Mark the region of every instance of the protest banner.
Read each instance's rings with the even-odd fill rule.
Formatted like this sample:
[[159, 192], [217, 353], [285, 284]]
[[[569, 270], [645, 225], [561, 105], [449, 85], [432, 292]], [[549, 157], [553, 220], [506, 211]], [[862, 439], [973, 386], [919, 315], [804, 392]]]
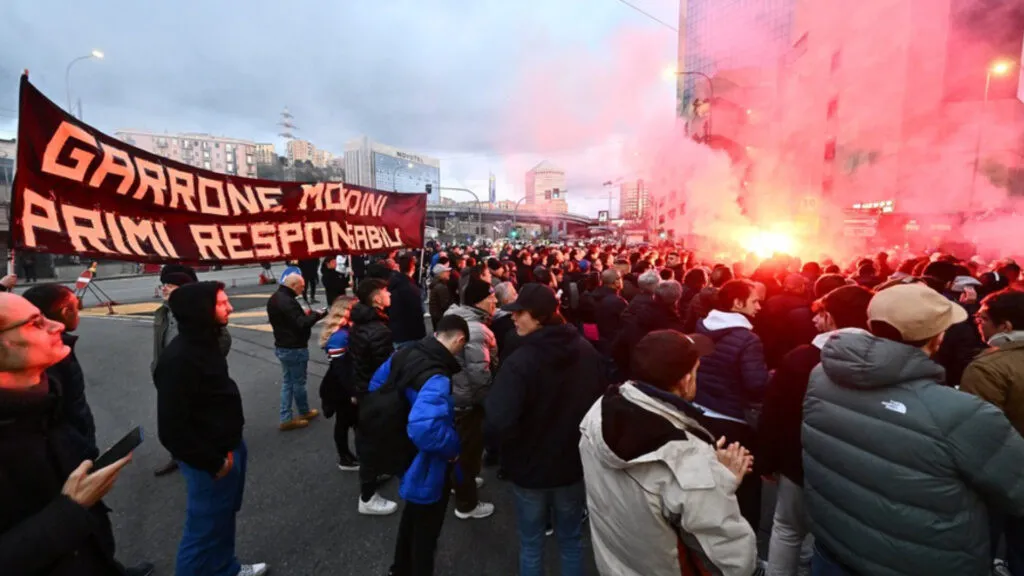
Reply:
[[42, 94], [23, 75], [20, 90], [17, 169], [12, 195], [11, 246], [19, 250], [138, 262], [243, 264], [262, 261], [297, 260], [335, 254], [360, 254], [423, 246], [426, 211], [426, 194], [398, 194], [335, 182], [300, 183], [271, 181], [216, 173], [152, 154], [107, 135], [67, 114]]

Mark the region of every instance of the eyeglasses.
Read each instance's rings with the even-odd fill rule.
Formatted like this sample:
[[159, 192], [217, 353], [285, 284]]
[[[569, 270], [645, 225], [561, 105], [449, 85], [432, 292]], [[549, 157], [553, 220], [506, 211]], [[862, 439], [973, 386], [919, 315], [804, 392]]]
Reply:
[[31, 316], [27, 319], [16, 323], [1, 329], [0, 330], [0, 334], [14, 330], [27, 325], [31, 325], [36, 328], [41, 329], [45, 329], [48, 321], [44, 315], [38, 313]]

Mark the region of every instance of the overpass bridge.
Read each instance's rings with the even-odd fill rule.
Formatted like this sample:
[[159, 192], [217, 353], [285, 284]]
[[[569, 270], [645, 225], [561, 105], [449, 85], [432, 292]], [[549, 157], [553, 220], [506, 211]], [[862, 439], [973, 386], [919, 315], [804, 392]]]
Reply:
[[521, 225], [528, 224], [539, 225], [545, 235], [556, 237], [583, 231], [589, 226], [596, 224], [596, 219], [576, 214], [533, 210], [526, 206], [511, 210], [490, 208], [462, 203], [456, 205], [427, 205], [427, 225], [435, 228], [442, 232], [451, 231], [457, 234], [468, 234], [491, 237], [497, 236], [494, 227], [499, 224], [510, 227], [514, 224]]

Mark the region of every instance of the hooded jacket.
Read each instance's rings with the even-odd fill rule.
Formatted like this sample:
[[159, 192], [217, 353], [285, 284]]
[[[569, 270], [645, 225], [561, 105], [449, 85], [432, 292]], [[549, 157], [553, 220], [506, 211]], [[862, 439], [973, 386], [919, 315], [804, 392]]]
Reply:
[[222, 286], [215, 282], [199, 282], [180, 287], [172, 293], [169, 302], [171, 310], [178, 322], [179, 334], [161, 355], [154, 373], [154, 381], [157, 388], [158, 422], [159, 440], [175, 459], [215, 476], [221, 468], [228, 453], [240, 446], [244, 424], [243, 408], [237, 384], [229, 377], [227, 361], [218, 344], [221, 328], [214, 319], [215, 300]]
[[426, 336], [426, 330], [424, 322], [424, 312], [422, 299], [419, 287], [412, 278], [400, 272], [394, 271], [387, 286], [392, 298], [391, 306], [388, 310], [390, 328], [394, 343], [407, 342], [421, 339]]
[[610, 355], [613, 344], [621, 332], [623, 324], [622, 316], [628, 305], [627, 301], [614, 290], [605, 286], [600, 286], [593, 291], [590, 296], [594, 303], [594, 320], [597, 325], [599, 338], [598, 345], [601, 352]]
[[14, 391], [0, 389], [0, 573], [15, 575], [78, 576], [108, 576], [121, 573], [114, 559], [114, 537], [108, 516], [109, 510], [101, 501], [91, 508], [85, 508], [60, 493], [69, 474], [84, 460], [92, 457], [84, 451], [79, 436], [62, 417], [60, 392], [44, 378], [35, 389]]
[[497, 368], [499, 355], [495, 335], [488, 326], [490, 318], [486, 312], [473, 306], [455, 305], [448, 309], [445, 315], [454, 315], [463, 318], [469, 326], [470, 336], [462, 353], [457, 358], [462, 371], [452, 377], [452, 392], [456, 405], [462, 407], [469, 407], [483, 404]]
[[809, 301], [805, 296], [788, 293], [781, 293], [767, 300], [762, 311], [758, 315], [755, 322], [755, 331], [763, 343], [766, 363], [769, 368], [775, 368], [785, 354], [799, 346], [809, 344], [817, 333], [813, 321], [814, 315]]
[[706, 317], [713, 309], [719, 288], [715, 287], [709, 285], [693, 296], [691, 300], [684, 318], [684, 333], [693, 333], [696, 329], [698, 323]]
[[[172, 314], [168, 303], [164, 302], [154, 313], [154, 353], [151, 365], [151, 372], [155, 371], [158, 360], [166, 346], [177, 336], [178, 330], [177, 323]], [[221, 327], [219, 333], [218, 344], [224, 357], [229, 354], [232, 343], [232, 338], [227, 327]]]
[[608, 377], [600, 355], [571, 325], [544, 326], [523, 338], [513, 353], [503, 362], [485, 402], [485, 431], [499, 443], [502, 465], [511, 480], [520, 487], [541, 489], [567, 486], [582, 480], [582, 467], [578, 451], [580, 421], [608, 385]]
[[358, 396], [366, 393], [374, 373], [391, 355], [394, 349], [387, 315], [373, 307], [357, 302], [350, 311], [349, 352], [352, 356], [352, 367], [351, 388]]
[[743, 314], [712, 310], [704, 320], [698, 322], [697, 332], [709, 336], [715, 344], [715, 352], [703, 358], [698, 369], [699, 384], [695, 402], [698, 406], [740, 422], [750, 422], [752, 415], [760, 411], [769, 374], [766, 364], [761, 340], [752, 330], [751, 322]]
[[987, 575], [991, 568], [988, 507], [1016, 517], [1024, 514], [1024, 476], [1019, 471], [1024, 458], [1024, 441], [999, 410], [979, 398], [942, 385], [944, 370], [919, 349], [862, 332], [834, 334], [822, 348], [821, 364], [813, 370], [804, 404], [802, 434], [805, 502], [815, 540], [855, 573], [885, 576], [932, 574]]
[[344, 295], [348, 287], [349, 281], [348, 271], [340, 271], [337, 267], [333, 269], [328, 266], [329, 261], [336, 261], [338, 257], [333, 255], [324, 258], [320, 268], [321, 279], [326, 295], [328, 307], [339, 297]]
[[393, 374], [398, 385], [403, 387], [410, 406], [407, 433], [418, 452], [403, 476], [399, 493], [403, 499], [418, 504], [431, 504], [440, 501], [445, 484], [449, 462], [457, 457], [460, 451], [459, 437], [454, 424], [454, 401], [451, 394], [451, 377], [460, 371], [459, 361], [435, 338], [427, 337], [387, 360], [375, 373], [370, 385], [370, 391], [378, 390]]
[[708, 574], [747, 576], [753, 572], [757, 556], [755, 533], [741, 515], [735, 493], [739, 484], [735, 475], [717, 460], [712, 435], [698, 424], [699, 412], [680, 398], [639, 382], [629, 382], [609, 390], [594, 404], [581, 423], [580, 455], [583, 463], [595, 559], [601, 575], [628, 576]]

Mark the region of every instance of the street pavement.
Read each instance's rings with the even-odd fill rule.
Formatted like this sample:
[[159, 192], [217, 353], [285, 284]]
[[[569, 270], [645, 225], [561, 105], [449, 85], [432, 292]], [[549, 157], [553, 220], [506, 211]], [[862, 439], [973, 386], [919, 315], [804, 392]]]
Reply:
[[[399, 516], [368, 517], [357, 514], [358, 473], [338, 471], [333, 440], [333, 420], [317, 419], [306, 429], [283, 433], [277, 430], [280, 392], [280, 368], [273, 352], [273, 342], [265, 312], [266, 300], [275, 287], [229, 289], [235, 309], [230, 327], [234, 342], [229, 358], [230, 372], [241, 390], [246, 418], [245, 438], [249, 451], [245, 500], [238, 518], [237, 553], [241, 562], [269, 562], [273, 575], [384, 575], [391, 561]], [[168, 458], [157, 437], [156, 396], [149, 370], [152, 354], [152, 314], [160, 301], [144, 298], [136, 305], [115, 307], [116, 315], [109, 316], [106, 309], [86, 309], [78, 333], [80, 337], [76, 350], [86, 376], [88, 400], [95, 416], [101, 450], [109, 446], [134, 426], [142, 425], [147, 437], [105, 501], [111, 507], [119, 558], [128, 565], [143, 561], [155, 562], [159, 576], [173, 574], [175, 554], [185, 515], [185, 485], [179, 473], [156, 479], [151, 472]], [[497, 480], [493, 468], [482, 472], [486, 482], [480, 497], [496, 504], [496, 513], [486, 520], [457, 520], [450, 508], [438, 548], [437, 574], [457, 576], [510, 576], [517, 573], [518, 541], [511, 484]], [[318, 328], [311, 341], [308, 389], [311, 406], [320, 407], [317, 391], [328, 364], [324, 353], [316, 347]], [[548, 538], [545, 560], [549, 574], [558, 574], [556, 538]], [[587, 525], [584, 550], [589, 574], [595, 574]], [[383, 495], [396, 501], [398, 482], [392, 479], [382, 490]], [[135, 282], [135, 291], [144, 290], [144, 283]]]

